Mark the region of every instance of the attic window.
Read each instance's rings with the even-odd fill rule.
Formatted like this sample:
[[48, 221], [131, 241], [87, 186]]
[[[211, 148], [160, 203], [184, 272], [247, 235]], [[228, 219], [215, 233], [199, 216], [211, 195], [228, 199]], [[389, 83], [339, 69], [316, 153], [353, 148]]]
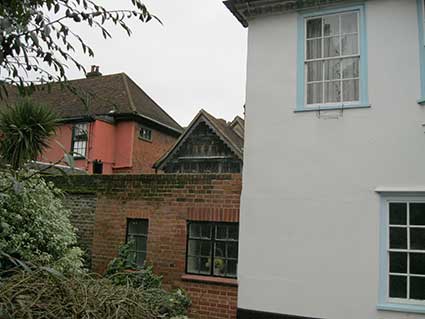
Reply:
[[139, 134], [139, 138], [143, 140], [150, 141], [152, 141], [152, 130], [144, 127], [140, 127]]

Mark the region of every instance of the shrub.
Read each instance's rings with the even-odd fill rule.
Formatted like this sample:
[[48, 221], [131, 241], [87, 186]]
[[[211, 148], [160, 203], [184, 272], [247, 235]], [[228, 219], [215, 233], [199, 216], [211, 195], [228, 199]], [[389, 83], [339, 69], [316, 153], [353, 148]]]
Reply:
[[[69, 220], [70, 211], [64, 208], [62, 201], [62, 193], [50, 183], [46, 183], [39, 175], [29, 176], [32, 172], [20, 171], [17, 176], [9, 172], [0, 172], [0, 250], [19, 259], [39, 265], [49, 265], [64, 273], [74, 273], [82, 270], [82, 250], [75, 246], [77, 240], [74, 228]], [[4, 258], [3, 263], [0, 268], [6, 268]]]

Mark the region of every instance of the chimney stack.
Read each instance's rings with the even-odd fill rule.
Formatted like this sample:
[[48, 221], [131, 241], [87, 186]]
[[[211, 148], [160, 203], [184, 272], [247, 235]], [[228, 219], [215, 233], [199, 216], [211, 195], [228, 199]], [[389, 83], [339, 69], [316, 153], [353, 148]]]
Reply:
[[99, 70], [100, 68], [101, 67], [94, 65], [91, 66], [91, 71], [86, 74], [86, 76], [87, 78], [99, 76], [102, 76], [102, 72], [101, 74]]

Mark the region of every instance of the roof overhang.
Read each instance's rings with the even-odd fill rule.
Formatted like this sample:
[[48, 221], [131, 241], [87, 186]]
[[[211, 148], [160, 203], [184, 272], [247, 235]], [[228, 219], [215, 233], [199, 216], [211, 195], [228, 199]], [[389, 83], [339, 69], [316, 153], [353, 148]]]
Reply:
[[256, 17], [278, 14], [293, 11], [321, 7], [335, 3], [347, 1], [348, 0], [227, 0], [223, 2], [226, 6], [244, 27], [248, 27], [249, 20]]

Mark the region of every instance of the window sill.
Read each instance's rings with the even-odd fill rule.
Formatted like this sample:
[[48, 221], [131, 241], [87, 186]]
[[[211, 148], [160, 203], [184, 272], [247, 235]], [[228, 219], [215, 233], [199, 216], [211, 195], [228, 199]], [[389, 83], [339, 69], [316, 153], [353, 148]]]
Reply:
[[152, 139], [147, 139], [139, 136], [138, 139], [146, 142], [152, 143]]
[[357, 105], [331, 106], [313, 107], [309, 108], [305, 107], [301, 107], [294, 110], [295, 113], [308, 112], [328, 111], [331, 110], [341, 110], [354, 109], [358, 109], [371, 108], [370, 104], [361, 104]]
[[417, 101], [418, 104], [421, 105], [425, 105], [425, 97], [420, 97]]
[[377, 309], [383, 311], [392, 311], [399, 312], [412, 313], [416, 313], [425, 314], [425, 305], [415, 305], [401, 304], [389, 303], [385, 303], [383, 304], [379, 304], [377, 305]]
[[238, 283], [237, 279], [230, 278], [214, 277], [213, 277], [198, 275], [185, 274], [181, 276], [182, 281], [187, 281], [198, 282], [208, 284], [215, 284], [222, 285], [238, 287]]

